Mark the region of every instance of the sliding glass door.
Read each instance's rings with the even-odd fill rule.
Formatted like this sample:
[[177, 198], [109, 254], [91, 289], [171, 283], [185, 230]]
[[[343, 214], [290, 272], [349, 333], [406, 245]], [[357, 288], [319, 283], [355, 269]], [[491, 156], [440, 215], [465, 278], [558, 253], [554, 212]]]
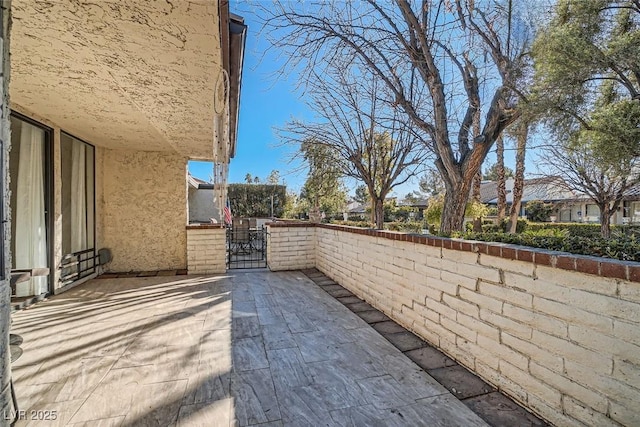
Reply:
[[[48, 221], [49, 203], [49, 187], [47, 155], [50, 131], [13, 115], [11, 115], [11, 147], [9, 164], [11, 180], [10, 186], [11, 192], [12, 230], [12, 243], [13, 262], [12, 269], [49, 268], [49, 253], [48, 249], [49, 233]], [[40, 295], [49, 292], [49, 276], [37, 276], [16, 285], [15, 296], [22, 297]]]
[[94, 168], [95, 150], [93, 146], [62, 132], [61, 137], [62, 200], [62, 233], [63, 269], [61, 279], [63, 285], [76, 281], [93, 273], [95, 269], [95, 202]]

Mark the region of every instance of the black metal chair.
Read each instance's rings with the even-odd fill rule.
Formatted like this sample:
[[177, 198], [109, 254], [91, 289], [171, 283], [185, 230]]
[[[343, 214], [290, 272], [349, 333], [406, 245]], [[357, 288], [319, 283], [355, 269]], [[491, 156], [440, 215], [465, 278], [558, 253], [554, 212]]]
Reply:
[[241, 254], [245, 255], [251, 253], [251, 248], [250, 227], [248, 219], [240, 218], [235, 218], [232, 220], [231, 241], [234, 254]]

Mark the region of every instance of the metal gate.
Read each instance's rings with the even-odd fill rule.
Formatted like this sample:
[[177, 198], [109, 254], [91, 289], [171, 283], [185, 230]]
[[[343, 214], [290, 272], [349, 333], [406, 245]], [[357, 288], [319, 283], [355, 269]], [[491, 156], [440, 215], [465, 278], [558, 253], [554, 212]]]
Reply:
[[264, 226], [259, 228], [255, 227], [250, 228], [241, 225], [237, 227], [235, 224], [227, 229], [227, 269], [234, 269], [261, 268], [267, 268], [267, 230]]

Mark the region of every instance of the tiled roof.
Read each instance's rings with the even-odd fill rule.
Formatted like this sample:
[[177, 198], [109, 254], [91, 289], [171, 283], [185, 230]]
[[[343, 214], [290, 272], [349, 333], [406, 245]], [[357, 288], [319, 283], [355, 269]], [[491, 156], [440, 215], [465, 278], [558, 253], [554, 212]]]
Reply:
[[[561, 178], [555, 177], [526, 179], [524, 183], [522, 202], [526, 202], [534, 200], [551, 201], [585, 199], [584, 195], [579, 195], [565, 188], [562, 184]], [[481, 200], [483, 203], [496, 204], [498, 195], [498, 184], [494, 181], [489, 181], [481, 183]], [[514, 179], [509, 179], [505, 181], [507, 203], [513, 202], [513, 193]]]

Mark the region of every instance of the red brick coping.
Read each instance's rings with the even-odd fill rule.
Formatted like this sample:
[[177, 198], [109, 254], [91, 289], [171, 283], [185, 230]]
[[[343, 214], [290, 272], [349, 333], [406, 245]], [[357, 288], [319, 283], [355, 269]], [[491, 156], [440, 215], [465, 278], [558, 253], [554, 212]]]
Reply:
[[423, 235], [412, 234], [339, 225], [302, 222], [271, 222], [266, 225], [273, 227], [316, 227], [400, 241], [404, 241], [455, 250], [480, 253], [507, 259], [523, 261], [545, 266], [595, 275], [603, 277], [627, 280], [633, 282], [640, 282], [640, 263], [592, 256], [580, 255], [503, 243], [483, 242]]
[[186, 226], [187, 231], [188, 230], [195, 229], [220, 229], [225, 228], [225, 224], [190, 224]]

